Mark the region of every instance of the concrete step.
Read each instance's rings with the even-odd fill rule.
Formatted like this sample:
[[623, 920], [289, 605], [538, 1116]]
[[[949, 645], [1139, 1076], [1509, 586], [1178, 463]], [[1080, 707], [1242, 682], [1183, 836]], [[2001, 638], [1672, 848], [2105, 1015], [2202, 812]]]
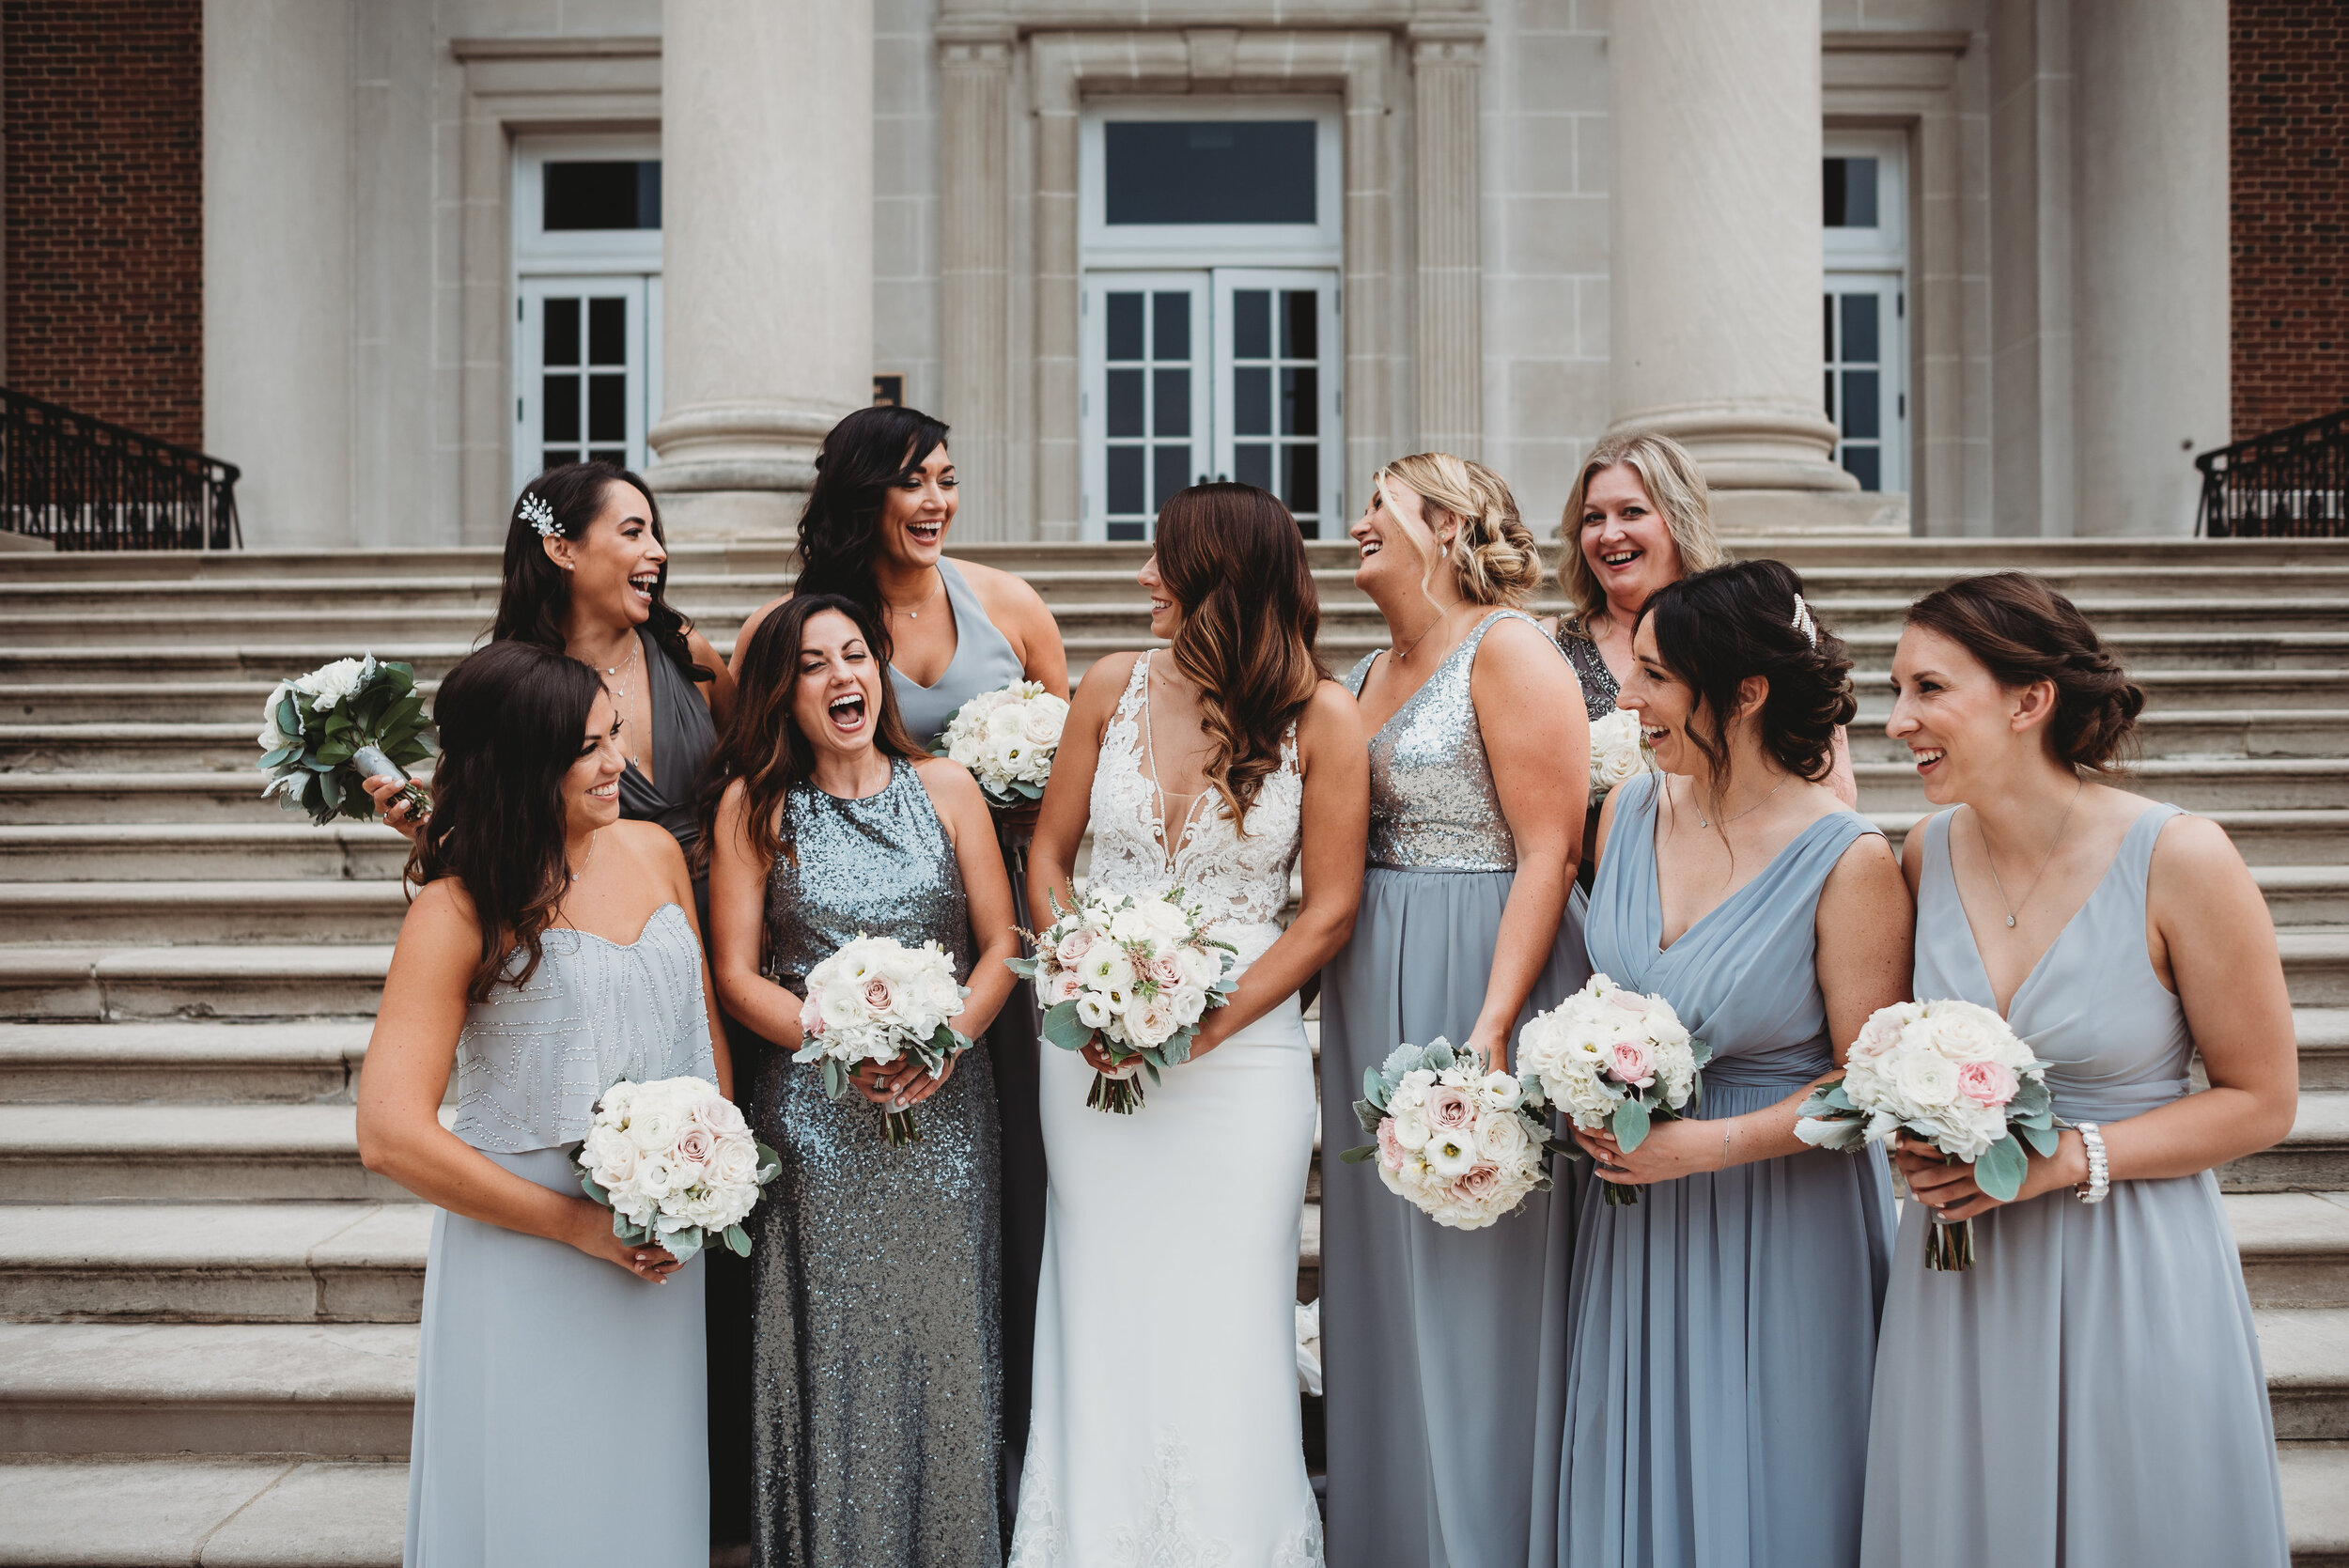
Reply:
[[2292, 1131], [2279, 1144], [2219, 1168], [2221, 1188], [2230, 1193], [2274, 1192], [2295, 1189], [2349, 1192], [2349, 1090], [2302, 1090]]
[[407, 907], [407, 892], [397, 881], [219, 881], [0, 882], [0, 942], [130, 942], [179, 936], [201, 943], [381, 943], [395, 941]]
[[2264, 895], [2271, 917], [2279, 927], [2349, 924], [2349, 865], [2256, 866], [2252, 872]]
[[[2223, 828], [2245, 859], [2251, 866], [2317, 864], [2349, 862], [2349, 810], [2255, 811], [2211, 811], [2200, 813]], [[1928, 814], [1913, 811], [1870, 812], [1870, 818], [1898, 848], [1909, 830]]]
[[372, 1027], [371, 1023], [304, 1021], [290, 1023], [150, 1022], [145, 1023], [0, 1023], [0, 1104], [350, 1103]]
[[[2148, 714], [2178, 710], [2220, 711], [2349, 708], [2349, 671], [2312, 669], [2248, 670], [2189, 669], [2132, 670], [2129, 676], [2146, 692]], [[1888, 668], [1879, 662], [1855, 669], [1852, 679], [1860, 702], [1860, 715], [1854, 727], [1880, 730], [1890, 708]]]
[[306, 1201], [242, 1203], [0, 1204], [0, 1319], [11, 1321], [114, 1320], [274, 1323], [328, 1322], [412, 1323], [418, 1319], [433, 1210], [426, 1204]]
[[418, 1330], [413, 1325], [222, 1325], [0, 1324], [0, 1453], [58, 1455], [179, 1454], [381, 1458], [405, 1456], [409, 1444]]
[[2300, 1086], [2303, 1091], [2349, 1089], [2349, 1009], [2326, 1007], [2295, 1007], [2295, 1016], [2300, 1070]]
[[[2349, 707], [2342, 708], [2172, 710], [2148, 712], [2140, 721], [2136, 734], [2142, 756], [2152, 759], [2213, 758], [2349, 758]], [[1882, 727], [1890, 705], [1879, 705], [1874, 713], [1863, 704], [1862, 715], [1848, 730], [1855, 761], [1911, 763], [1907, 743], [1887, 737]]]
[[2297, 927], [2278, 931], [2278, 942], [2295, 1008], [2349, 1008], [2349, 928]]
[[307, 816], [260, 794], [266, 781], [255, 766], [225, 770], [178, 770], [0, 772], [0, 825], [272, 823], [307, 825]]
[[257, 776], [257, 721], [229, 720], [225, 722], [141, 723], [109, 722], [28, 724], [0, 723], [0, 771], [254, 769]]
[[140, 1459], [24, 1455], [0, 1463], [0, 1565], [14, 1568], [147, 1568], [161, 1564], [201, 1564], [205, 1568], [400, 1568], [408, 1483], [406, 1461], [315, 1461], [226, 1457]]
[[406, 1191], [358, 1163], [354, 1108], [349, 1104], [191, 1105], [0, 1104], [0, 1187], [15, 1203], [58, 1203], [117, 1200], [143, 1202], [217, 1202], [293, 1199], [412, 1203]]
[[2349, 1440], [2349, 1308], [2266, 1308], [2254, 1310], [2279, 1443]]
[[2349, 1308], [2349, 1192], [2227, 1193], [2221, 1199], [2235, 1237], [2253, 1306], [2266, 1308]]
[[179, 1018], [350, 1018], [373, 1017], [392, 949], [388, 946], [332, 945], [270, 946], [117, 946], [0, 947], [0, 1019], [102, 1023]]
[[2294, 1568], [2349, 1568], [2349, 1444], [2279, 1443], [2278, 1452], [2285, 1514]]
[[[2141, 763], [2113, 782], [2119, 786], [2194, 811], [2341, 809], [2349, 806], [2349, 759], [2230, 758], [2201, 760], [2154, 760]], [[1860, 809], [1865, 812], [1924, 811], [1930, 807], [1913, 766], [1906, 763], [1859, 762], [1854, 768], [1860, 789]]]
[[[240, 722], [257, 732], [264, 705], [275, 683], [267, 679], [244, 680], [193, 680], [163, 682], [12, 682], [0, 688], [0, 718], [11, 723], [46, 724]], [[426, 683], [428, 695], [437, 683]]]
[[282, 814], [279, 822], [242, 824], [42, 824], [0, 826], [0, 882], [117, 882], [148, 876], [178, 881], [252, 879], [381, 881], [397, 879], [408, 857], [409, 842], [388, 827], [350, 820], [318, 829], [297, 815]]

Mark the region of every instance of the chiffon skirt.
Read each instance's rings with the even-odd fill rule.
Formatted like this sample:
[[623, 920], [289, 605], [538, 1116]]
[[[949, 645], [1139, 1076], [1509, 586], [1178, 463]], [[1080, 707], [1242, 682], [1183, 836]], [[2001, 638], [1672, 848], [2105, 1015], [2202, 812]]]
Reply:
[[[709, 1555], [702, 1261], [697, 1258], [657, 1285], [566, 1245], [443, 1212], [435, 1215], [425, 1284], [403, 1563], [409, 1568], [505, 1568], [529, 1562], [661, 1568], [706, 1568]], [[523, 1178], [571, 1196], [581, 1191], [566, 1149], [486, 1157]]]
[[[1443, 1228], [1384, 1188], [1372, 1164], [1341, 1164], [1335, 1153], [1366, 1141], [1351, 1110], [1365, 1075], [1402, 1043], [1424, 1046], [1439, 1035], [1464, 1045], [1482, 1009], [1512, 872], [1439, 872], [1371, 867], [1351, 941], [1324, 970], [1322, 998], [1322, 1343], [1328, 1443], [1329, 1561], [1354, 1568], [1520, 1568], [1525, 1561], [1539, 1391], [1535, 1372], [1549, 1248], [1571, 1245], [1570, 1188], [1530, 1194], [1523, 1211], [1473, 1233]], [[1588, 979], [1577, 898], [1524, 1015], [1551, 1006]]]
[[[1852, 1568], [1858, 1561], [1876, 1327], [1887, 1281], [1894, 1216], [1888, 1163], [1878, 1147], [1852, 1155], [1814, 1150], [1641, 1188], [1637, 1205], [1607, 1206], [1597, 1179], [1586, 1183], [1568, 1295], [1563, 1406], [1544, 1416], [1532, 1562], [1584, 1568]], [[1728, 1073], [1707, 1074], [1703, 1116], [1739, 1115], [1779, 1102], [1799, 1083], [1736, 1084]]]
[[2211, 1172], [2186, 1178], [2115, 1182], [2105, 1203], [2086, 1208], [2066, 1193], [2049, 1193], [1975, 1219], [1976, 1265], [1965, 1273], [1930, 1273], [1922, 1262], [1927, 1219], [1920, 1204], [1905, 1205], [1879, 1348], [1867, 1463], [1863, 1562], [1892, 1568], [2283, 1568], [2289, 1558], [2265, 1383], [2236, 1247]]

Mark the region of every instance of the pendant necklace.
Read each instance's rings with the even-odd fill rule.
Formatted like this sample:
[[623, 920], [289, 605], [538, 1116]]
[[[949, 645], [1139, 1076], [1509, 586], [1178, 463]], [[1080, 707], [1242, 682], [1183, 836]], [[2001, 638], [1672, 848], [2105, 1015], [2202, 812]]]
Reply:
[[918, 620], [921, 609], [926, 608], [937, 596], [943, 584], [942, 569], [933, 567], [936, 582], [929, 594], [912, 609], [901, 610], [893, 604], [888, 607], [892, 614], [903, 613], [910, 620]]
[[1450, 606], [1439, 609], [1438, 616], [1406, 646], [1392, 653], [1393, 661], [1400, 666], [1435, 629], [1444, 624], [1448, 616]]
[[587, 846], [578, 868], [568, 872], [568, 882], [575, 883], [591, 862], [599, 833], [591, 833], [588, 837]]
[[[2072, 811], [2084, 788], [2085, 781], [2083, 777], [2076, 786], [2075, 794], [2060, 819], [2041, 866], [2026, 892], [2023, 902], [2027, 903], [2044, 877]], [[2003, 922], [2009, 929], [2016, 927], [2018, 906], [2008, 901], [1989, 846], [1976, 813], [1977, 831], [1999, 897], [2006, 911]]]
[[[1791, 774], [1752, 805], [1732, 815], [1722, 819], [1721, 826], [1725, 828], [1745, 816], [1753, 813], [1768, 802], [1793, 778]], [[1713, 824], [1706, 820], [1700, 808], [1699, 820], [1701, 829], [1711, 829]]]

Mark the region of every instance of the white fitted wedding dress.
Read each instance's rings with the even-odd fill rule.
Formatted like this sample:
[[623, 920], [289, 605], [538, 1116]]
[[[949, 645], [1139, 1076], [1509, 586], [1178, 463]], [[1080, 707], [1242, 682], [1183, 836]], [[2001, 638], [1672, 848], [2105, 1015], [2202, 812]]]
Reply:
[[[1295, 997], [1204, 1056], [1167, 1071], [1132, 1115], [1105, 1114], [1085, 1104], [1093, 1068], [1076, 1052], [1044, 1051], [1041, 1110], [1050, 1177], [1036, 1332], [1034, 1408], [1009, 1565], [1022, 1568], [1319, 1568], [1322, 1528], [1302, 1459], [1296, 1367], [1294, 1299], [1301, 1210], [1316, 1121], [1313, 1063]], [[1171, 849], [1153, 782], [1145, 773], [1148, 655], [1140, 659], [1104, 736], [1091, 797], [1093, 884], [1116, 892], [1156, 895], [1178, 885], [1206, 905], [1244, 967], [1273, 944], [1300, 841], [1302, 791], [1293, 732], [1239, 831], [1212, 790], [1195, 802]]]

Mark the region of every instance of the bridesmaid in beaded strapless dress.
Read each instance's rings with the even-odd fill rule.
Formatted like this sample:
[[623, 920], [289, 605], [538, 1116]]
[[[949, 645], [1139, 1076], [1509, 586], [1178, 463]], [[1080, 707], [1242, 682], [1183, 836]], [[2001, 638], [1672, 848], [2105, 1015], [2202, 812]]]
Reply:
[[[835, 596], [800, 595], [767, 619], [744, 655], [744, 706], [720, 754], [728, 783], [712, 838], [716, 965], [728, 1008], [776, 1045], [757, 1095], [760, 1132], [783, 1156], [784, 1171], [754, 1220], [756, 1561], [773, 1568], [985, 1568], [1002, 1558], [999, 1454], [1002, 1381], [996, 1110], [988, 1053], [967, 1050], [941, 1081], [901, 1063], [866, 1072], [859, 1094], [830, 1100], [817, 1065], [792, 1063], [807, 971], [860, 933], [943, 947], [969, 990], [957, 1030], [981, 1032], [1010, 993], [1011, 897], [983, 796], [961, 768], [920, 753], [905, 734], [877, 657], [878, 628], [860, 607]], [[919, 1103], [920, 1141], [900, 1148], [886, 1143], [879, 1102]]]

